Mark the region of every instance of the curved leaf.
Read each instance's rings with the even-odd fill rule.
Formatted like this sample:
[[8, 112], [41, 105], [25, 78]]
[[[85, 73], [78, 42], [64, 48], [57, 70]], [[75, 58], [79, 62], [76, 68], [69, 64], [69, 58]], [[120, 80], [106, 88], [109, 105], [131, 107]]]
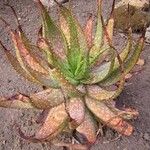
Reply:
[[96, 85], [90, 85], [92, 86], [87, 86], [88, 95], [93, 98], [97, 100], [101, 100], [100, 101], [104, 100], [108, 100], [112, 98], [116, 91], [114, 90], [115, 91], [111, 91], [105, 90], [100, 87]]
[[18, 33], [11, 32], [12, 36], [12, 40], [13, 40], [16, 51], [17, 59], [19, 62], [21, 66], [25, 71], [29, 73], [38, 81], [42, 84], [44, 84], [46, 86], [52, 87], [56, 87], [58, 86], [56, 82], [52, 79], [51, 78], [49, 75], [49, 71], [44, 68], [30, 55], [23, 42], [21, 38]]
[[53, 69], [51, 73], [54, 79], [56, 79], [56, 81], [58, 81], [61, 88], [65, 97], [67, 98], [70, 97], [78, 97], [83, 96], [83, 92], [82, 94], [79, 90], [77, 90], [75, 85], [73, 85], [64, 77], [60, 71], [61, 70], [59, 70], [55, 68], [56, 69]]
[[10, 52], [2, 43], [0, 40], [0, 44], [3, 48], [7, 58], [11, 64], [12, 66], [16, 71], [18, 73], [26, 79], [32, 82], [39, 83], [40, 84], [29, 72], [20, 66], [19, 62]]
[[109, 107], [105, 106], [107, 105], [103, 103], [104, 102], [96, 101], [93, 99], [86, 97], [86, 104], [89, 109], [93, 112], [95, 116], [99, 118], [104, 124], [105, 125], [106, 125], [120, 133], [128, 136], [132, 134], [133, 130], [133, 127], [125, 121], [120, 117], [115, 114], [115, 113], [111, 111]]
[[42, 34], [43, 38], [47, 39], [52, 45], [52, 48], [55, 49], [56, 52], [64, 54], [64, 52], [67, 52], [68, 46], [66, 39], [63, 33], [57, 26], [52, 19], [49, 14], [45, 7], [44, 7], [40, 1], [38, 1], [38, 5], [41, 13], [42, 19]]
[[[1, 19], [7, 26], [9, 28], [13, 42], [16, 50], [17, 60], [20, 64], [20, 65], [23, 69], [28, 75], [29, 77], [27, 78], [35, 79], [32, 74], [28, 71], [25, 65], [28, 64], [33, 70], [36, 70], [40, 72], [41, 73], [45, 74], [49, 73], [45, 70], [46, 69], [42, 67], [41, 64], [39, 64], [35, 58], [30, 55], [29, 50], [30, 43], [27, 43], [28, 41], [26, 37], [22, 31], [22, 30], [19, 24], [18, 20], [17, 20], [19, 28], [19, 32], [14, 31], [11, 29], [9, 24], [3, 19]], [[13, 58], [11, 54], [7, 52], [7, 55], [8, 57], [8, 53], [11, 58], [12, 60]], [[5, 48], [4, 45], [3, 47]], [[15, 15], [16, 17], [16, 14]], [[26, 64], [25, 63], [26, 61]]]
[[[104, 82], [102, 81], [109, 77], [110, 76], [114, 70], [118, 69], [119, 71], [120, 69], [120, 64], [117, 57], [115, 58], [113, 63], [114, 63], [111, 69], [109, 68], [110, 66], [110, 62], [108, 62], [105, 64], [99, 67], [100, 70], [96, 71], [98, 72], [93, 79], [95, 78], [95, 79], [94, 83], [98, 83], [95, 81], [102, 80], [99, 82]], [[129, 31], [128, 40], [126, 45], [125, 48], [124, 47], [122, 51], [119, 55], [120, 58], [123, 63], [127, 58], [131, 49], [132, 45], [131, 35], [132, 31], [129, 29]], [[121, 78], [122, 82], [121, 80], [122, 84], [119, 87], [117, 91], [119, 91], [116, 93], [118, 93], [115, 97], [120, 94], [120, 93], [122, 90], [124, 83], [123, 85], [123, 81]], [[108, 72], [109, 70], [109, 74]]]
[[80, 26], [80, 25], [76, 19], [72, 14], [70, 10], [62, 6], [60, 6], [60, 10], [61, 14], [65, 20], [67, 27], [69, 30], [70, 37], [69, 44], [70, 45], [68, 50], [67, 52], [67, 56], [71, 71], [74, 74], [75, 78], [80, 79], [86, 76], [84, 75], [86, 74], [88, 65], [87, 66], [88, 60], [88, 47], [84, 32], [83, 32], [81, 27]]
[[60, 69], [64, 76], [70, 81], [72, 82], [70, 83], [76, 83], [76, 81], [77, 80], [73, 79], [73, 75], [70, 71], [69, 69], [69, 65], [67, 61], [67, 60], [62, 59], [61, 56], [60, 56], [54, 52], [53, 48], [50, 45], [46, 40], [47, 39], [41, 38], [38, 39], [38, 43], [37, 43], [39, 48], [44, 51], [45, 55], [46, 53], [47, 60], [51, 68], [57, 67], [56, 68]]
[[83, 100], [80, 98], [72, 98], [68, 101], [67, 108], [68, 112], [70, 119], [71, 117], [71, 123], [70, 121], [71, 128], [75, 128], [83, 122], [85, 115], [85, 108]]
[[[124, 63], [124, 67], [125, 69], [124, 71], [125, 75], [129, 73], [135, 65], [139, 58], [141, 52], [142, 52], [144, 44], [145, 39], [143, 35], [138, 41], [132, 53]], [[104, 80], [100, 82], [100, 85], [102, 85], [106, 86], [111, 85], [115, 83], [119, 80], [120, 80], [121, 73], [119, 68], [118, 68], [114, 70], [113, 71], [113, 72]]]
[[[102, 82], [104, 80], [115, 70], [120, 68], [120, 65], [117, 57], [113, 60], [112, 61], [112, 65], [111, 62], [107, 62], [99, 67], [98, 66], [96, 71], [96, 69], [91, 73], [93, 77], [94, 78], [90, 80], [94, 80], [90, 82], [94, 83], [98, 83], [96, 82], [98, 81]], [[131, 52], [132, 43], [131, 34], [132, 32], [130, 28], [129, 31], [128, 40], [126, 45], [123, 49], [121, 53], [119, 54], [120, 58], [122, 61], [123, 63], [127, 58], [128, 57], [130, 50]], [[107, 54], [108, 56], [108, 50], [105, 55]]]
[[[107, 21], [106, 30], [108, 34], [108, 36], [110, 40], [111, 44], [112, 42], [113, 35], [114, 25], [114, 12], [115, 4], [115, 0], [113, 0], [112, 8], [110, 16], [108, 20]], [[107, 34], [106, 36], [105, 34], [104, 43], [107, 42], [107, 36], [106, 38]]]
[[103, 28], [101, 14], [102, 16], [102, 9], [101, 11], [102, 7], [102, 0], [97, 0], [98, 8], [97, 18], [96, 27], [95, 37], [94, 38], [93, 45], [90, 50], [89, 55], [89, 61], [91, 65], [99, 55], [100, 54], [102, 50], [101, 45], [102, 47], [103, 37]]
[[[121, 60], [123, 61], [121, 62], [125, 62], [126, 58], [127, 59], [132, 48], [133, 41], [132, 40], [132, 32], [131, 28], [129, 28], [128, 33], [128, 39], [126, 44], [125, 47], [124, 47], [119, 55]], [[120, 65], [118, 59], [119, 58], [115, 58], [115, 62], [113, 70], [115, 70], [115, 69], [120, 67]]]
[[35, 107], [42, 109], [49, 109], [58, 105], [64, 102], [65, 101], [61, 90], [59, 89], [55, 89], [49, 88], [49, 89], [33, 94], [32, 94], [29, 96], [31, 100], [31, 101]]
[[[19, 32], [19, 34], [17, 33], [13, 33], [12, 31], [12, 39], [14, 43], [15, 49], [16, 47], [16, 52], [17, 58], [22, 68], [26, 70], [28, 72], [38, 81], [46, 86], [51, 87], [58, 87], [58, 83], [56, 83], [56, 81], [51, 78], [49, 74], [50, 70], [48, 67], [44, 68], [40, 63], [42, 61], [38, 62], [35, 58], [30, 55], [30, 50], [27, 48], [30, 47], [29, 43], [25, 44], [23, 43], [28, 40], [26, 38], [23, 34], [24, 33]], [[24, 42], [23, 40], [24, 38]]]
[[54, 65], [54, 61], [53, 58], [54, 60], [53, 56], [54, 58], [53, 53], [50, 47], [50, 46], [45, 39], [40, 37], [37, 42], [37, 45], [42, 52], [44, 52], [44, 53], [49, 64], [50, 65], [53, 67]]
[[122, 91], [124, 87], [125, 81], [125, 76], [123, 72], [122, 75], [120, 79], [120, 81], [117, 88], [114, 90], [107, 90], [103, 89], [100, 87], [96, 85], [91, 86], [93, 85], [87, 87], [87, 90], [88, 94], [90, 97], [95, 99], [96, 100], [102, 101], [105, 100], [107, 101], [110, 100], [117, 98]]
[[81, 125], [77, 127], [76, 131], [80, 134], [81, 134], [81, 136], [85, 139], [85, 143], [83, 144], [87, 143], [85, 144], [93, 144], [96, 140], [97, 136], [96, 135], [96, 129], [97, 131], [96, 123], [93, 117], [87, 110], [85, 116], [84, 120]]
[[14, 96], [10, 98], [6, 98], [2, 97], [0, 99], [0, 107], [9, 108], [20, 109], [18, 108], [25, 109], [31, 109], [35, 108], [34, 105], [33, 106], [29, 98], [23, 95], [19, 94], [19, 95]]
[[114, 106], [109, 106], [110, 109], [117, 115], [126, 120], [130, 120], [136, 118], [137, 118], [138, 115], [139, 117], [139, 112], [137, 110], [129, 108], [125, 108], [121, 110], [113, 107]]
[[65, 105], [63, 104], [60, 105], [51, 109], [50, 110], [45, 121], [39, 131], [36, 133], [34, 138], [40, 140], [46, 140], [47, 138], [49, 141], [52, 136], [53, 138], [61, 132], [65, 126], [65, 122], [66, 122], [68, 117], [66, 112], [65, 109]]
[[98, 66], [100, 67], [93, 68], [91, 72], [90, 71], [90, 76], [89, 80], [85, 81], [84, 83], [88, 84], [92, 84], [97, 83], [101, 81], [107, 77], [111, 72], [114, 66], [115, 60], [115, 53], [113, 49], [112, 50], [111, 52], [110, 50], [111, 54], [111, 59], [107, 64], [107, 62], [102, 65]]
[[69, 27], [66, 20], [62, 14], [61, 13], [59, 17], [60, 27], [66, 39], [69, 46], [70, 46], [70, 32]]
[[40, 73], [44, 74], [48, 74], [47, 70], [42, 66], [41, 65], [36, 58], [31, 56], [30, 51], [28, 48], [29, 45], [25, 43], [27, 41], [24, 41], [22, 36], [23, 36], [21, 32], [17, 33], [12, 33], [12, 40], [13, 40], [16, 51], [16, 55], [18, 59], [18, 61], [20, 61], [22, 65], [22, 63], [26, 63], [34, 70]]
[[100, 49], [102, 43], [103, 37], [103, 29], [101, 17], [102, 13], [102, 0], [97, 0], [98, 6], [97, 22], [96, 29], [96, 30], [94, 42], [94, 46], [95, 46], [97, 50]]
[[27, 65], [25, 66], [26, 68], [35, 79], [40, 82], [40, 84], [45, 86], [48, 87], [55, 88], [59, 88], [60, 87], [58, 82], [53, 78], [51, 74], [52, 70], [51, 69], [47, 70], [49, 71], [49, 74], [47, 75], [43, 75], [38, 73], [40, 72], [37, 72], [31, 68]]

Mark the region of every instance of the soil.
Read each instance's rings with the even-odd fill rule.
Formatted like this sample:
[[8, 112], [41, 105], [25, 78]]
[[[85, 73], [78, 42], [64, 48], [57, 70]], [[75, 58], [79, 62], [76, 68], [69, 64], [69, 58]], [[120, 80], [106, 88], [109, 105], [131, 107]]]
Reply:
[[[130, 122], [135, 126], [135, 130], [133, 134], [129, 137], [125, 137], [123, 136], [115, 140], [113, 140], [117, 135], [112, 130], [108, 130], [104, 138], [99, 137], [95, 145], [93, 145], [92, 150], [150, 150], [150, 104], [149, 100], [150, 86], [150, 57], [149, 53], [150, 49], [150, 45], [146, 44], [142, 56], [146, 62], [144, 68], [141, 73], [137, 75], [132, 77], [128, 82], [124, 90], [117, 100], [118, 107], [127, 106], [132, 107], [138, 110], [140, 114], [136, 120]], [[52, 146], [50, 146], [37, 143], [31, 143], [19, 137], [15, 124], [19, 124], [22, 128], [25, 133], [30, 135], [35, 132], [33, 127], [35, 123], [35, 118], [39, 113], [38, 111], [20, 110], [11, 110], [0, 108], [0, 150], [53, 150], [62, 149]], [[7, 60], [2, 49], [0, 51], [0, 96], [11, 96], [16, 94], [19, 92], [26, 94], [42, 90], [42, 87], [37, 86], [32, 84], [21, 77], [15, 72]], [[35, 42], [37, 38], [32, 38], [37, 36], [37, 32], [40, 26], [40, 20], [39, 13], [33, 1], [29, 0], [9, 0], [9, 2], [16, 10], [20, 20], [22, 27], [32, 41]], [[96, 0], [93, 1], [89, 0], [74, 0], [73, 3], [74, 12], [82, 24], [83, 26], [90, 12], [95, 15], [96, 9]], [[14, 17], [12, 13], [8, 7], [4, 6], [5, 0], [0, 0], [0, 15], [8, 21], [11, 25], [14, 30], [16, 25]], [[0, 38], [7, 47], [10, 50], [14, 51], [11, 41], [9, 39], [9, 34], [6, 32], [4, 24], [0, 23]], [[112, 2], [112, 0], [105, 0], [103, 6], [103, 10], [105, 18], [109, 14]], [[124, 42], [122, 35], [118, 33], [115, 37], [115, 42], [116, 46], [120, 47]], [[52, 10], [54, 18], [55, 19], [56, 10], [55, 7]]]

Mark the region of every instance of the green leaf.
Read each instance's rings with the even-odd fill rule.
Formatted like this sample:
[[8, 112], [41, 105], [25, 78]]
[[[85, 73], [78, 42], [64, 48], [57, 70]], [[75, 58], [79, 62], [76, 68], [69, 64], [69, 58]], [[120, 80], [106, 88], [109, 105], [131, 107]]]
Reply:
[[102, 14], [102, 9], [101, 11], [102, 7], [101, 9], [102, 1], [100, 0], [98, 0], [98, 7], [97, 20], [96, 31], [94, 39], [93, 45], [90, 50], [89, 55], [89, 63], [92, 64], [95, 60], [97, 57], [98, 56], [102, 53], [103, 50], [101, 49], [103, 40], [103, 28], [101, 16]]
[[86, 39], [81, 27], [76, 19], [72, 14], [71, 11], [66, 8], [62, 6], [60, 6], [60, 10], [61, 14], [65, 20], [70, 35], [69, 36], [69, 48], [67, 53], [68, 63], [69, 63], [71, 72], [73, 72], [74, 76], [79, 79], [84, 77], [85, 73], [87, 73], [87, 69], [88, 65], [87, 66], [88, 60], [88, 47]]
[[[119, 55], [121, 60], [123, 61], [121, 62], [125, 62], [126, 58], [127, 59], [132, 48], [133, 41], [132, 40], [132, 32], [131, 27], [128, 31], [128, 39], [126, 44], [125, 47], [124, 47]], [[120, 67], [120, 65], [118, 59], [119, 58], [115, 58], [115, 62], [113, 70], [115, 70], [115, 69]]]
[[110, 61], [108, 63], [104, 63], [104, 64], [92, 69], [91, 73], [90, 71], [90, 76], [89, 80], [88, 80], [84, 82], [83, 80], [83, 83], [90, 84], [98, 83], [99, 82], [108, 76], [112, 70], [114, 66], [115, 60], [115, 52], [112, 48], [110, 51], [111, 55], [112, 56]]
[[[18, 35], [18, 33], [13, 33], [12, 31], [12, 40], [13, 40], [16, 51], [17, 60], [18, 60], [21, 66], [24, 70], [28, 72], [38, 81], [43, 85], [50, 87], [58, 87], [58, 83], [56, 83], [56, 81], [51, 78], [50, 73], [49, 75], [50, 69], [48, 67], [44, 68], [36, 58], [31, 56], [30, 54], [30, 50], [28, 49], [29, 43], [26, 46], [25, 39], [26, 38], [20, 31]], [[24, 42], [23, 40], [22, 38], [24, 38]], [[20, 37], [19, 35], [20, 33]]]
[[80, 91], [76, 89], [76, 86], [72, 84], [64, 77], [60, 71], [61, 70], [54, 68], [56, 69], [53, 69], [51, 73], [53, 78], [57, 81], [58, 81], [61, 88], [65, 97], [67, 98], [70, 97], [68, 98], [76, 97], [84, 96], [83, 95]]
[[102, 7], [101, 4], [102, 6], [102, 0], [98, 0], [98, 8], [97, 21], [96, 30], [94, 42], [94, 45], [97, 50], [99, 50], [102, 44], [103, 38], [103, 29], [101, 17], [102, 13], [102, 9], [101, 11]]
[[42, 21], [42, 34], [43, 38], [47, 39], [52, 45], [52, 48], [56, 51], [60, 53], [60, 52], [64, 54], [66, 51], [67, 53], [68, 45], [66, 38], [60, 28], [58, 27], [57, 26], [54, 22], [46, 9], [39, 0], [38, 2], [39, 8], [41, 13]]
[[60, 69], [63, 74], [71, 83], [76, 84], [76, 80], [75, 80], [73, 75], [71, 71], [70, 70], [69, 65], [67, 61], [61, 58], [62, 57], [57, 55], [59, 54], [56, 54], [51, 46], [46, 40], [47, 39], [41, 38], [39, 38], [38, 41], [38, 47], [43, 51], [44, 51], [45, 54], [48, 62], [51, 68], [55, 68], [53, 67]]
[[[128, 40], [125, 47], [124, 47], [119, 55], [120, 58], [122, 62], [126, 62], [125, 61], [129, 55], [130, 50], [131, 52], [132, 44], [132, 38], [131, 33], [132, 35], [132, 31], [133, 30], [129, 29]], [[120, 64], [117, 57], [116, 57], [114, 61], [114, 65], [112, 69], [110, 71], [108, 75], [108, 76], [107, 76], [100, 81], [101, 82], [106, 79], [114, 70], [119, 69], [120, 69]], [[106, 63], [106, 66], [110, 66], [109, 65], [110, 62]]]
[[105, 53], [102, 52], [104, 52], [111, 48], [110, 44], [112, 43], [113, 34], [114, 26], [114, 15], [113, 17], [114, 11], [115, 1], [113, 1], [112, 9], [110, 17], [108, 20], [106, 26], [105, 24], [102, 16], [102, 12], [101, 8], [102, 2], [101, 0], [98, 0], [98, 18], [96, 34], [95, 38], [95, 42], [93, 46], [90, 51], [90, 63], [92, 66], [98, 61], [102, 58]]
[[[139, 58], [141, 52], [142, 52], [144, 44], [145, 39], [143, 35], [138, 41], [133, 51], [129, 56], [124, 63], [124, 67], [125, 69], [124, 71], [125, 75], [130, 72], [135, 65]], [[106, 86], [111, 85], [115, 83], [120, 80], [121, 72], [119, 68], [116, 69], [104, 80], [100, 82], [100, 85], [104, 85]]]
[[108, 101], [114, 99], [118, 97], [122, 91], [124, 87], [125, 82], [125, 78], [124, 73], [123, 73], [120, 79], [120, 81], [118, 87], [114, 90], [107, 90], [100, 87], [96, 85], [87, 86], [87, 88], [88, 96], [95, 99], [95, 100], [102, 101]]

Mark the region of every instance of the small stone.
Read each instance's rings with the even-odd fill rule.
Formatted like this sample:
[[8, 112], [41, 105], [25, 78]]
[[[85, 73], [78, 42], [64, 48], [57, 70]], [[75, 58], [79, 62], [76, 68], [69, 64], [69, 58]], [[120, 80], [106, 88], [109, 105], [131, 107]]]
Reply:
[[131, 72], [130, 74], [129, 72], [125, 77], [125, 79], [130, 79], [132, 76]]
[[19, 22], [21, 19], [21, 17], [18, 17]]
[[143, 137], [144, 139], [149, 141], [150, 139], [150, 135], [148, 133], [144, 133]]
[[143, 66], [145, 63], [144, 59], [139, 58], [138, 62], [136, 64], [140, 66]]

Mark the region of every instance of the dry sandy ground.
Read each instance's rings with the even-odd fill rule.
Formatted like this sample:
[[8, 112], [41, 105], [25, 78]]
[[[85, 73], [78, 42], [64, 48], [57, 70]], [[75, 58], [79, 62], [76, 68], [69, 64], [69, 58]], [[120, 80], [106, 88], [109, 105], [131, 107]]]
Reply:
[[[93, 146], [92, 150], [150, 150], [150, 103], [149, 99], [150, 87], [150, 57], [149, 53], [150, 49], [149, 45], [145, 45], [144, 51], [142, 57], [146, 60], [146, 64], [143, 71], [138, 75], [134, 76], [134, 78], [130, 79], [127, 85], [117, 102], [118, 106], [130, 106], [135, 108], [139, 110], [140, 114], [137, 120], [133, 121], [132, 123], [135, 127], [135, 131], [133, 135], [129, 137], [123, 137], [113, 142], [106, 142], [107, 139], [112, 138], [117, 135], [110, 131], [106, 132], [106, 138], [99, 138], [95, 146]], [[0, 150], [38, 150], [59, 149], [55, 147], [51, 147], [39, 144], [30, 143], [20, 138], [14, 126], [14, 123], [18, 123], [22, 126], [23, 130], [31, 133], [35, 132], [31, 126], [35, 123], [33, 118], [40, 112], [34, 111], [8, 110], [0, 108]], [[43, 89], [26, 81], [22, 78], [16, 74], [6, 59], [6, 58], [2, 49], [0, 49], [0, 96], [10, 96], [15, 94], [19, 92], [27, 94], [30, 92], [35, 92]], [[40, 24], [39, 14], [35, 5], [31, 0], [10, 0], [10, 5], [14, 6], [20, 18], [21, 23], [23, 28], [31, 40], [35, 41], [34, 37], [35, 37], [37, 33], [37, 29], [39, 28]], [[89, 13], [95, 14], [96, 3], [94, 2], [97, 0], [74, 0], [74, 11], [81, 22], [84, 23]], [[5, 7], [4, 4], [5, 0], [0, 0], [0, 14], [11, 24], [12, 28], [15, 28], [15, 22], [12, 13], [9, 8]], [[9, 49], [13, 50], [9, 36], [5, 31], [4, 25], [0, 24], [0, 38], [5, 44]], [[105, 17], [110, 10], [112, 0], [104, 0], [104, 10]], [[120, 45], [124, 43], [121, 39], [119, 34], [115, 37], [116, 41], [116, 45]], [[52, 13], [54, 14], [56, 13], [55, 8]]]

